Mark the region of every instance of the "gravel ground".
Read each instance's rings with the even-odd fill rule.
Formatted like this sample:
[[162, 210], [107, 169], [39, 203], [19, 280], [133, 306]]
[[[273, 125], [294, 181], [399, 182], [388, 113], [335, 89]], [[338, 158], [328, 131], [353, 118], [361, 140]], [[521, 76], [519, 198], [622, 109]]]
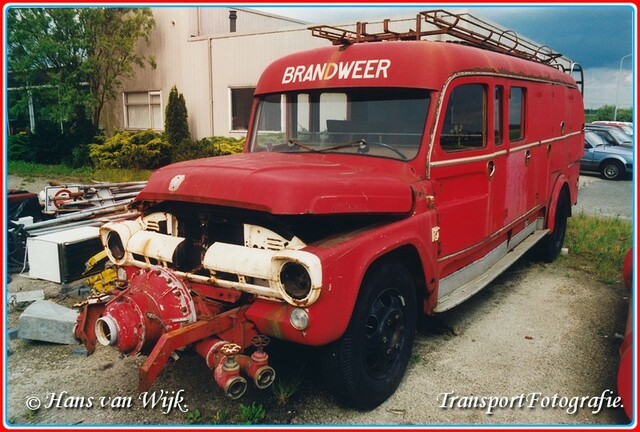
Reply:
[[[137, 370], [144, 357], [121, 357], [115, 350], [100, 346], [92, 356], [86, 356], [80, 345], [61, 345], [15, 339], [9, 340], [5, 352], [5, 390], [3, 398], [5, 421], [19, 425], [106, 425], [215, 423], [234, 424], [249, 421], [252, 402], [265, 408], [261, 423], [311, 425], [377, 425], [564, 424], [588, 425], [626, 424], [628, 420], [621, 409], [606, 407], [615, 396], [618, 354], [628, 309], [628, 292], [621, 286], [604, 285], [566, 267], [561, 257], [556, 263], [547, 266], [524, 259], [473, 298], [453, 310], [439, 316], [419, 332], [409, 368], [397, 392], [377, 409], [367, 413], [339, 407], [324, 389], [318, 371], [319, 350], [275, 342], [268, 348], [278, 375], [273, 390], [258, 391], [252, 388], [238, 401], [228, 401], [217, 387], [203, 360], [195, 354], [183, 352], [178, 361], [166, 365], [147, 397], [171, 396], [155, 406], [137, 391]], [[59, 285], [15, 275], [8, 285], [9, 292], [44, 289], [48, 299], [70, 306], [82, 298], [71, 295], [61, 300]], [[494, 409], [468, 407], [473, 397], [500, 398], [490, 400], [514, 406]], [[22, 309], [13, 305], [6, 308], [9, 329], [16, 326]], [[584, 407], [573, 412], [570, 405], [580, 397], [587, 397]], [[604, 392], [603, 409], [590, 408]], [[38, 410], [30, 410], [27, 406], [36, 398], [42, 403]], [[63, 288], [78, 288], [82, 281]]]

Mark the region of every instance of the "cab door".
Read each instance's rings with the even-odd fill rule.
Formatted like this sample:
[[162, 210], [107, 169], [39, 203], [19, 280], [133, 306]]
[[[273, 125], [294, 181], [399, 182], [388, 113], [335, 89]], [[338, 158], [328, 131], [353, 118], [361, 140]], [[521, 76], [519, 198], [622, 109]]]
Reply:
[[483, 77], [465, 77], [454, 80], [447, 89], [441, 109], [430, 160], [430, 174], [434, 187], [435, 202], [439, 219], [439, 260], [442, 264], [440, 277], [446, 276], [464, 265], [464, 260], [470, 252], [490, 236], [492, 229], [491, 193], [493, 180], [499, 171], [495, 158], [495, 150], [490, 138], [488, 119], [492, 117], [490, 110], [492, 88]]

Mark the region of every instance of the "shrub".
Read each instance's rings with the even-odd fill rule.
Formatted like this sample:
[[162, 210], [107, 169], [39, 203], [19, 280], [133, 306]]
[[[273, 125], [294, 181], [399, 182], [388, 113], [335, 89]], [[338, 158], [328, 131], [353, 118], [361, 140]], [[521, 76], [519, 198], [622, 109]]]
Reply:
[[245, 144], [245, 138], [237, 139], [229, 137], [213, 137], [209, 139], [215, 150], [215, 155], [227, 155], [239, 153], [243, 152]]
[[163, 135], [151, 130], [136, 132], [119, 132], [108, 138], [102, 143], [96, 143], [89, 145], [89, 155], [91, 160], [96, 167], [103, 168], [155, 169], [169, 162], [170, 158], [170, 146]]
[[8, 136], [7, 147], [7, 156], [10, 161], [19, 161], [34, 162], [34, 150], [31, 144], [31, 135], [27, 134], [20, 134], [18, 135], [12, 135]]
[[171, 147], [171, 162], [177, 162], [202, 158], [240, 153], [244, 150], [245, 138], [238, 139], [227, 137], [212, 137], [199, 140], [184, 139], [177, 145]]
[[179, 94], [176, 87], [174, 84], [170, 92], [165, 114], [165, 133], [168, 143], [172, 146], [180, 146], [184, 140], [190, 138], [190, 136], [187, 119], [188, 115], [184, 97], [180, 92]]
[[206, 138], [199, 140], [184, 139], [177, 145], [171, 146], [171, 158], [172, 162], [178, 162], [209, 157], [216, 156], [216, 153], [214, 148], [210, 141]]

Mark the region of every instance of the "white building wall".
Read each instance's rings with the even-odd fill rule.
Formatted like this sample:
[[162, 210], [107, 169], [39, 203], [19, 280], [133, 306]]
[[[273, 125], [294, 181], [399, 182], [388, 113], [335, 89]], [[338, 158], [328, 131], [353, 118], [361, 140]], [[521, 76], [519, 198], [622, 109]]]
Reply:
[[280, 57], [293, 53], [318, 47], [330, 45], [328, 41], [311, 36], [311, 32], [304, 27], [294, 30], [256, 34], [225, 36], [211, 39], [211, 49], [213, 84], [214, 126], [213, 135], [230, 136], [238, 138], [245, 135], [247, 131], [233, 131], [231, 127], [231, 88], [250, 87], [255, 87], [263, 70], [272, 62]]
[[236, 32], [241, 33], [251, 33], [275, 30], [280, 30], [290, 27], [298, 27], [304, 24], [302, 21], [273, 15], [249, 9], [239, 8], [204, 7], [190, 8], [190, 35], [194, 37], [208, 36], [224, 34], [230, 32], [230, 24], [229, 11], [236, 11]]

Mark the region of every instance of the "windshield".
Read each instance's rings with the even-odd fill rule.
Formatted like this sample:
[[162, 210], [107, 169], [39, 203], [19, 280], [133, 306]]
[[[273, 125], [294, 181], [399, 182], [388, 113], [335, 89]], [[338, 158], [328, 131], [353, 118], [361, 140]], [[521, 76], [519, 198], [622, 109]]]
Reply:
[[250, 151], [338, 153], [344, 153], [407, 160], [413, 159], [419, 150], [430, 100], [428, 90], [373, 88], [350, 88], [295, 92], [268, 95], [259, 99], [251, 140]]
[[[595, 147], [601, 145], [605, 145], [607, 144], [605, 140], [600, 136], [594, 132], [589, 131], [585, 131], [584, 138], [586, 143], [588, 143], [591, 147]], [[584, 147], [588, 148], [587, 146]]]
[[609, 132], [613, 135], [617, 142], [622, 143], [631, 143], [631, 137], [620, 130], [616, 128], [611, 128], [610, 127]]

